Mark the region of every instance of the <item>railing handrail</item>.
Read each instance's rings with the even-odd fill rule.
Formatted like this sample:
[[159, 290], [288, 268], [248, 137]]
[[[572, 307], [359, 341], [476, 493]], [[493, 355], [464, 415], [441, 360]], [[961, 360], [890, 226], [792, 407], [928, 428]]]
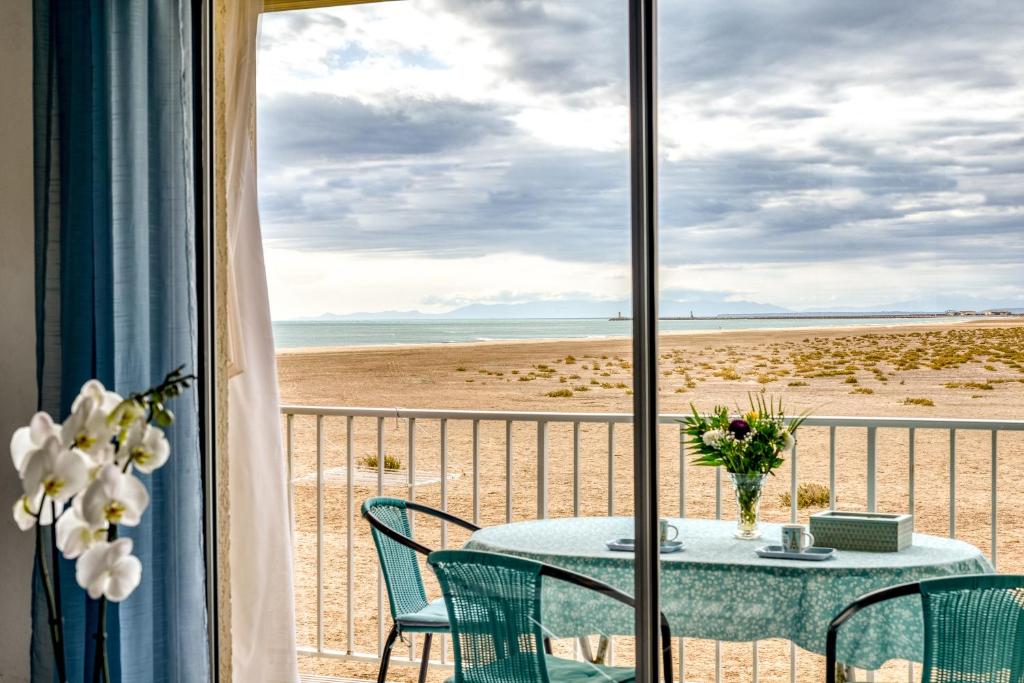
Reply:
[[[632, 423], [632, 413], [516, 411], [449, 409], [392, 408], [292, 405], [281, 405], [281, 414], [292, 415], [418, 419], [433, 419], [528, 422], [589, 423]], [[1024, 420], [992, 420], [957, 418], [931, 418], [868, 416], [808, 416], [804, 422], [804, 426], [843, 427], [876, 427], [880, 428], [917, 429], [1024, 431]], [[664, 413], [659, 417], [661, 424], [674, 424], [687, 417], [688, 413]]]

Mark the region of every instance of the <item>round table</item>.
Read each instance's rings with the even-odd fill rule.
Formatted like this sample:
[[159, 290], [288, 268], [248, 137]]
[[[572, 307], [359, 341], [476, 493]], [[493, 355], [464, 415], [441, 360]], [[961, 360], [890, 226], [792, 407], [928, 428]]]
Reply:
[[[686, 550], [661, 556], [661, 605], [675, 636], [730, 641], [751, 641], [772, 638], [788, 639], [807, 651], [824, 654], [827, 624], [849, 601], [876, 589], [932, 577], [993, 572], [991, 565], [978, 548], [954, 539], [915, 534], [912, 546], [898, 553], [838, 551], [832, 559], [818, 562], [758, 558], [754, 551], [762, 545], [780, 542], [780, 525], [762, 524], [764, 538], [748, 542], [734, 538], [734, 521], [672, 519]], [[593, 577], [633, 594], [633, 554], [606, 550], [605, 541], [633, 535], [633, 518], [604, 517], [537, 520], [481, 529], [472, 535], [465, 547], [535, 559]], [[839, 638], [839, 660], [861, 668], [876, 669], [889, 659], [922, 660], [923, 632], [919, 597], [908, 597], [864, 610], [845, 626]], [[598, 633], [628, 635], [633, 631], [632, 613], [592, 592], [552, 583], [545, 587], [542, 616], [546, 628], [561, 638]]]

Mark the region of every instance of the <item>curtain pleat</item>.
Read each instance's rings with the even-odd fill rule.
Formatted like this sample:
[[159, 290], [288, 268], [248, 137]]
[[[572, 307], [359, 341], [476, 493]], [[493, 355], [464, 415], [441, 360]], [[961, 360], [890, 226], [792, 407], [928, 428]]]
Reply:
[[260, 0], [240, 0], [227, 9], [223, 18], [226, 175], [228, 329], [232, 374], [228, 382], [228, 450], [230, 461], [230, 559], [232, 654], [233, 681], [291, 683], [298, 680], [295, 633], [290, 516], [288, 508], [288, 482], [281, 436], [281, 423], [276, 363], [258, 206], [255, 142], [256, 68]]
[[[36, 76], [37, 311], [40, 406], [62, 419], [83, 382], [93, 377], [124, 394], [158, 383], [167, 371], [182, 364], [195, 371], [197, 361], [191, 32], [190, 0], [35, 0]], [[176, 424], [167, 432], [173, 449], [170, 462], [146, 480], [152, 500], [139, 528], [121, 530], [132, 538], [143, 565], [143, 584], [124, 602], [108, 611], [109, 654], [115, 681], [208, 681], [197, 392], [193, 389], [175, 401]], [[69, 679], [90, 681], [96, 605], [75, 585], [72, 562], [61, 566]], [[33, 681], [51, 681], [48, 628], [36, 604], [33, 634]]]

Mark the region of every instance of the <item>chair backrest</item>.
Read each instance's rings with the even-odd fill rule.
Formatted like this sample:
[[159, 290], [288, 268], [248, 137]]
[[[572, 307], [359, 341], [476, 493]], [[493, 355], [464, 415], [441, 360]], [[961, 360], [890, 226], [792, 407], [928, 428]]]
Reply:
[[463, 550], [446, 550], [432, 552], [427, 560], [437, 575], [447, 604], [455, 655], [455, 683], [548, 683], [549, 679], [545, 661], [541, 623], [541, 600], [542, 564], [525, 559], [492, 553]]
[[969, 681], [981, 681], [1001, 683], [1024, 683], [1024, 576], [976, 575], [921, 581], [920, 587], [925, 629], [925, 647], [922, 680], [931, 683], [959, 683]]
[[[392, 617], [395, 621], [399, 616], [418, 612], [428, 604], [416, 551], [412, 548], [402, 544], [381, 532], [371, 524], [371, 530], [387, 590]], [[362, 506], [363, 517], [370, 517], [406, 538], [413, 538], [405, 499], [377, 497], [366, 500]]]

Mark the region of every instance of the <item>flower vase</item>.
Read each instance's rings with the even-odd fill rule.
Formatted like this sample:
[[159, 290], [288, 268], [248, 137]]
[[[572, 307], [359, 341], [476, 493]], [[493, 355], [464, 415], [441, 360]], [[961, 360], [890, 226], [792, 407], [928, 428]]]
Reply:
[[729, 473], [737, 501], [737, 526], [735, 536], [741, 539], [748, 540], [757, 539], [762, 535], [759, 526], [759, 508], [766, 474], [745, 474]]

